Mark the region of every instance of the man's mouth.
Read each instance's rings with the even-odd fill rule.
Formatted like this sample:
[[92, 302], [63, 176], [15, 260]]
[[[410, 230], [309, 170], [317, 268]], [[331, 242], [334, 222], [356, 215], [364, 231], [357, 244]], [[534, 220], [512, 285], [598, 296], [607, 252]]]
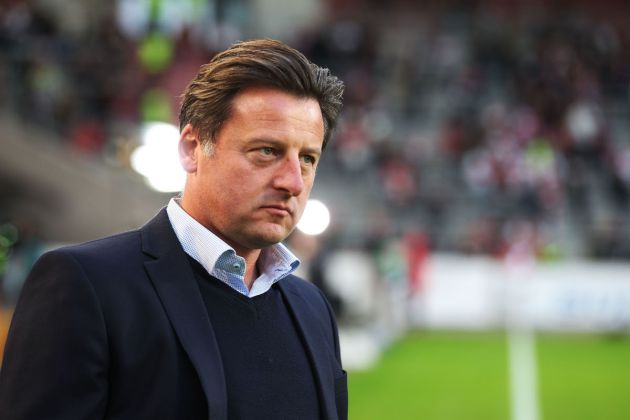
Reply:
[[292, 215], [293, 211], [289, 206], [280, 204], [274, 204], [276, 205], [271, 204], [273, 205], [265, 205], [260, 208], [262, 208], [273, 214], [284, 216]]

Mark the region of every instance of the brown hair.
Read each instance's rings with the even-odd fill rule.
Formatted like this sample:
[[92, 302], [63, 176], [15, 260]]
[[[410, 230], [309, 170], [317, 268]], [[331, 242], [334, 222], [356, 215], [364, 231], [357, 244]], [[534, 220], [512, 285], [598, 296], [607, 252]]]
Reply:
[[185, 90], [179, 117], [181, 130], [189, 122], [199, 135], [203, 144], [208, 148], [220, 130], [221, 124], [230, 117], [232, 101], [235, 95], [245, 88], [261, 86], [276, 88], [300, 97], [315, 98], [319, 103], [324, 122], [323, 148], [327, 143], [342, 107], [342, 99], [344, 88], [343, 82], [331, 74], [327, 68], [322, 68], [312, 63], [300, 52], [279, 41], [263, 39], [236, 43], [228, 49], [218, 54], [208, 63], [202, 66], [199, 72]]

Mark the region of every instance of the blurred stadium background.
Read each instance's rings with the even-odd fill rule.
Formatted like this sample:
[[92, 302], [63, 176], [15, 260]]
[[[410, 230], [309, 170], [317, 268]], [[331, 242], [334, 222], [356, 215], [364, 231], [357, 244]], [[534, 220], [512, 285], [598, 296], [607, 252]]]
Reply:
[[320, 167], [313, 197], [326, 204], [331, 214], [331, 226], [318, 237], [297, 232], [288, 240], [303, 260], [302, 273], [325, 290], [339, 315], [343, 357], [350, 374], [350, 416], [355, 419], [630, 419], [630, 246], [630, 4], [622, 0], [445, 1], [301, 0], [3, 0], [0, 6], [0, 290], [2, 301], [1, 344], [23, 280], [35, 258], [49, 248], [138, 227], [168, 201], [173, 188], [153, 179], [150, 170], [167, 175], [168, 158], [150, 157], [157, 169], [138, 163], [152, 128], [176, 124], [180, 93], [201, 64], [234, 41], [256, 37], [282, 38], [341, 77], [347, 83], [346, 104], [341, 123]]

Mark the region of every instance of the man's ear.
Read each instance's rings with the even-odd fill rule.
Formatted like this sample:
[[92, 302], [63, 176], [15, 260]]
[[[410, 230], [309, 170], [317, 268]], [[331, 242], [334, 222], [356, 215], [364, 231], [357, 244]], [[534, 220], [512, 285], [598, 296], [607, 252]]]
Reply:
[[202, 151], [202, 146], [197, 134], [196, 130], [194, 130], [191, 124], [187, 124], [181, 132], [180, 138], [178, 146], [180, 163], [187, 173], [192, 173], [196, 172], [197, 168], [198, 157]]

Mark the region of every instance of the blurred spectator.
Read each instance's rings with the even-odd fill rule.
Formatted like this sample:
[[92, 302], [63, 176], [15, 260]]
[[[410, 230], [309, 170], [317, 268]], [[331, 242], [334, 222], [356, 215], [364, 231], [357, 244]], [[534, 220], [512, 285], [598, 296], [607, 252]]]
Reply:
[[[538, 4], [534, 10], [523, 4], [511, 12], [503, 9], [502, 2], [482, 1], [474, 2], [444, 2], [416, 7], [404, 2], [385, 11], [369, 2], [357, 2], [361, 10], [335, 9], [319, 27], [310, 27], [294, 37], [310, 58], [332, 68], [347, 84], [346, 108], [328, 159], [321, 163], [332, 180], [345, 180], [363, 193], [365, 207], [377, 204], [401, 232], [409, 226], [423, 226], [432, 248], [498, 255], [508, 245], [501, 232], [522, 219], [547, 232], [548, 240], [567, 254], [575, 252], [602, 258], [630, 258], [630, 151], [626, 136], [630, 114], [630, 38], [623, 4], [605, 2], [597, 6], [584, 3], [567, 5], [560, 15], [552, 4]], [[226, 41], [247, 32], [246, 19], [227, 21], [223, 11], [195, 1], [142, 4], [123, 0], [104, 8], [80, 33], [61, 30], [59, 20], [37, 2], [9, 0], [0, 7], [0, 106], [30, 123], [36, 123], [63, 135], [74, 147], [94, 156], [116, 149], [121, 137], [129, 138], [134, 125], [147, 120], [175, 121], [183, 83]], [[240, 14], [248, 13], [246, 5], [239, 5]], [[356, 176], [365, 177], [366, 182], [355, 182]]]

